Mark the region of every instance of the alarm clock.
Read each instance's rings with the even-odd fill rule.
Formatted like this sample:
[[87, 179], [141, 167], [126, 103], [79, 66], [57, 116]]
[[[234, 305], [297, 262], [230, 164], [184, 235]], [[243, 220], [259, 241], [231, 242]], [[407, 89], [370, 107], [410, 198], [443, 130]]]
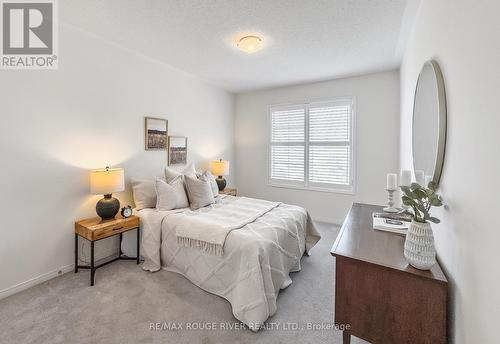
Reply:
[[127, 218], [131, 216], [133, 212], [132, 209], [133, 208], [129, 205], [127, 206], [122, 208], [121, 211], [121, 215], [125, 218]]

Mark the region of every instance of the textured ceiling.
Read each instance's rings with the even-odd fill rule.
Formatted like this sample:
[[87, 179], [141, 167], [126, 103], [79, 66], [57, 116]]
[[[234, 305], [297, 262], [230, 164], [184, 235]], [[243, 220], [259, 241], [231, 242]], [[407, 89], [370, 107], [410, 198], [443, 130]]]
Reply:
[[[407, 5], [414, 0], [105, 0], [65, 0], [60, 2], [60, 22], [72, 25], [110, 41], [200, 77], [215, 85], [234, 93], [263, 88], [328, 79], [395, 68], [400, 64], [402, 47], [408, 31], [403, 24], [413, 19], [414, 6]], [[234, 43], [235, 39], [249, 33], [258, 33], [263, 37], [265, 48], [255, 54], [249, 55], [236, 49]]]

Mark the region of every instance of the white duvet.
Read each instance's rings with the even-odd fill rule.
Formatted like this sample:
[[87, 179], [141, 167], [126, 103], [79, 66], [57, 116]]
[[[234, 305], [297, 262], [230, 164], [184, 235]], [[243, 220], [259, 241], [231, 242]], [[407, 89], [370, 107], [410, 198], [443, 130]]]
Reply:
[[[234, 316], [254, 330], [258, 330], [268, 318], [276, 312], [276, 300], [278, 292], [291, 284], [289, 273], [301, 270], [300, 258], [306, 253], [319, 241], [320, 237], [307, 212], [301, 207], [281, 204], [246, 225], [229, 233], [225, 241], [223, 256], [210, 255], [199, 250], [178, 245], [175, 228], [178, 224], [179, 213], [183, 213], [187, 216], [197, 216], [191, 210], [185, 209], [170, 211], [159, 211], [155, 209], [143, 209], [137, 213], [141, 218], [142, 237], [141, 244], [141, 253], [144, 259], [143, 269], [153, 272], [163, 268], [183, 275], [200, 288], [224, 298], [230, 302]], [[228, 196], [222, 200], [220, 204], [200, 209], [195, 212], [221, 211], [228, 204], [234, 201], [235, 197]]]

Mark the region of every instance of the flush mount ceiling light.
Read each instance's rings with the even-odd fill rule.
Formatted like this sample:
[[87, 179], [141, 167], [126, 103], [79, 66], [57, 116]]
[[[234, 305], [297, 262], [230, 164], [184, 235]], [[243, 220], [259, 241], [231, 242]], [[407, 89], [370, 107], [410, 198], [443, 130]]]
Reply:
[[251, 54], [256, 52], [262, 48], [262, 40], [261, 38], [257, 36], [250, 35], [248, 36], [242, 37], [237, 43], [237, 47], [241, 50], [247, 53]]

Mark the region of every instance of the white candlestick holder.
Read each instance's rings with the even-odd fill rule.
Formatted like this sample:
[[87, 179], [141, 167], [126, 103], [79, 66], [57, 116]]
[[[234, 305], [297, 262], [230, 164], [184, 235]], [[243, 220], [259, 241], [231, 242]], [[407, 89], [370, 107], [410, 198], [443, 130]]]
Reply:
[[395, 213], [400, 211], [400, 209], [394, 207], [394, 191], [395, 193], [396, 189], [386, 189], [386, 190], [388, 193], [388, 207], [385, 207], [383, 210], [386, 212]]

